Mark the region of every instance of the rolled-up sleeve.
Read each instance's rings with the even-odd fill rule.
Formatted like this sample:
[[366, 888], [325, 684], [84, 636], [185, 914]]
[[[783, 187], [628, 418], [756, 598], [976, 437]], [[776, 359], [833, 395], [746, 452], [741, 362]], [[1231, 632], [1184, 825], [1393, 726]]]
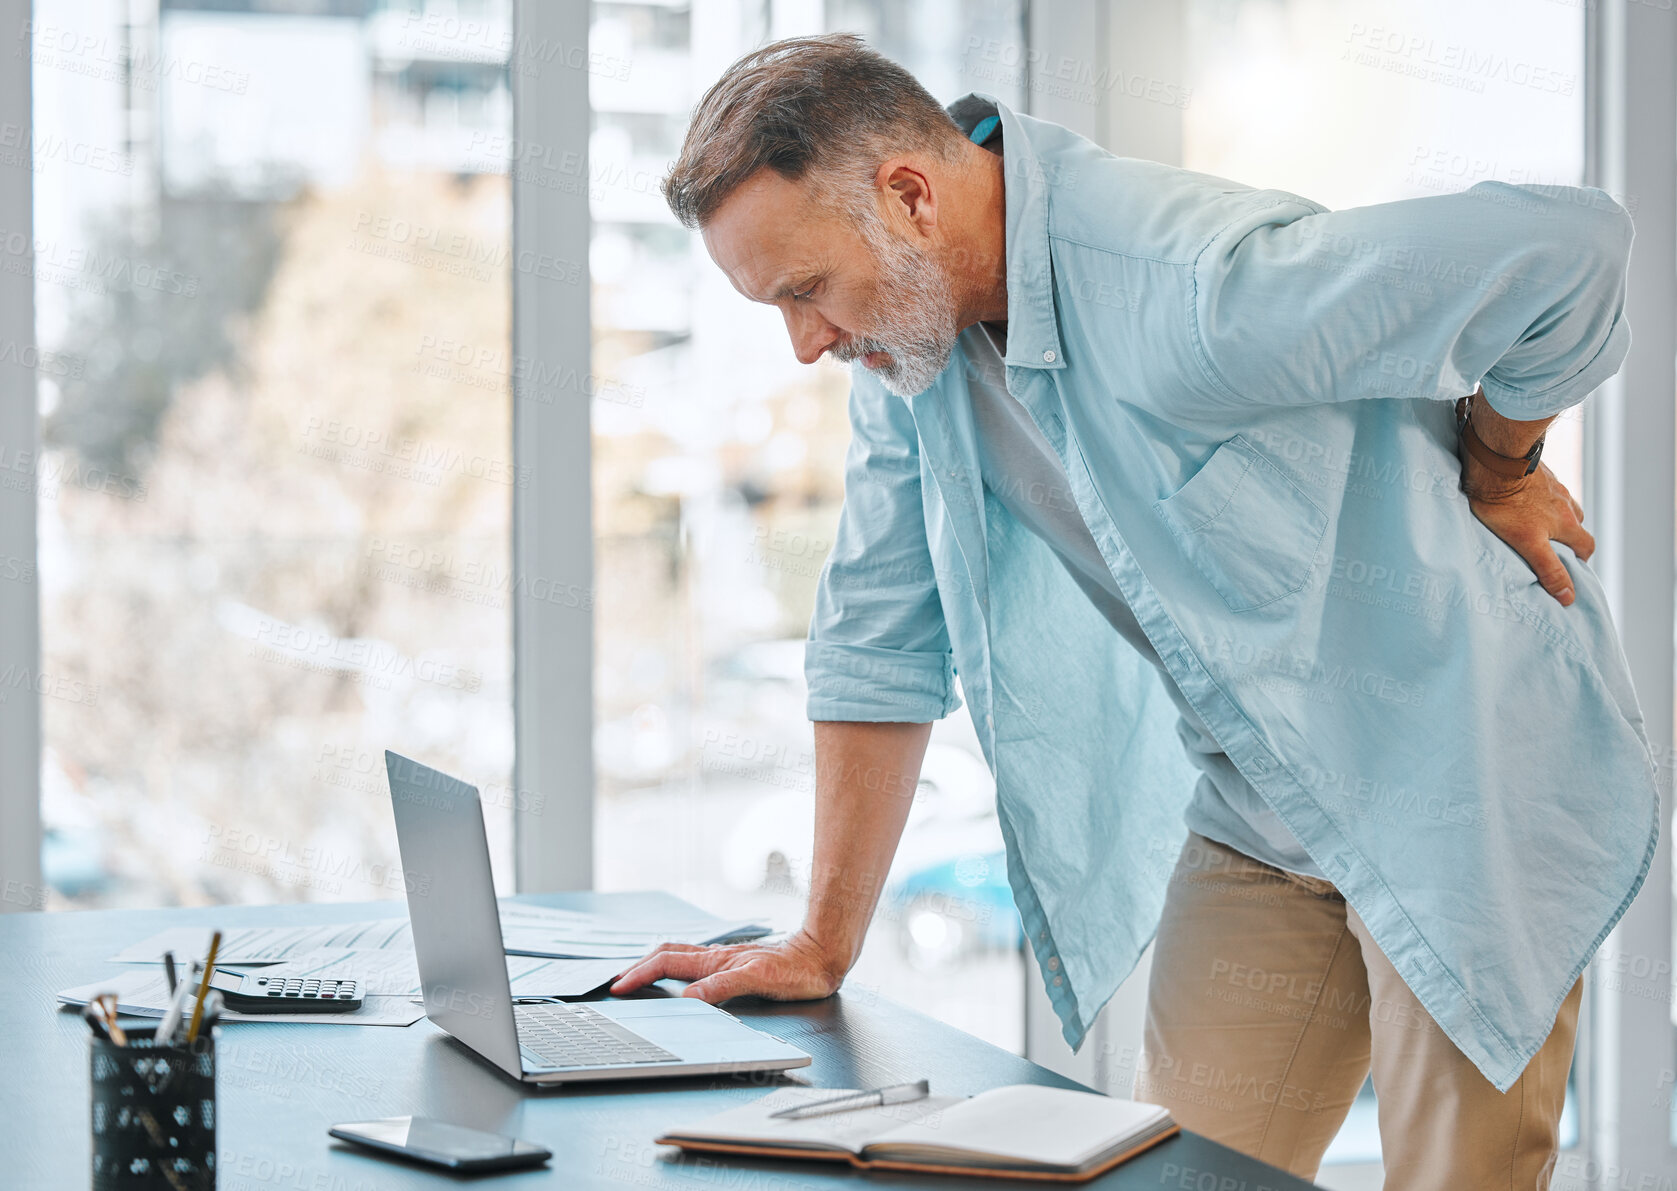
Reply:
[[833, 547], [821, 575], [805, 653], [809, 719], [819, 721], [930, 722], [959, 708], [951, 651], [925, 526], [918, 436], [909, 407], [858, 365], [853, 368], [849, 408], [852, 436], [845, 463], [844, 502]]
[[1481, 182], [1462, 192], [1330, 212], [1293, 195], [1256, 191], [1251, 208], [1209, 240], [1194, 262], [1192, 327], [1198, 357], [1212, 390], [1225, 401], [1300, 404], [1383, 397], [1458, 398], [1482, 383], [1486, 399], [1501, 415], [1521, 421], [1550, 417], [1581, 401], [1622, 365], [1630, 340], [1623, 312], [1632, 220], [1623, 207], [1597, 188]]

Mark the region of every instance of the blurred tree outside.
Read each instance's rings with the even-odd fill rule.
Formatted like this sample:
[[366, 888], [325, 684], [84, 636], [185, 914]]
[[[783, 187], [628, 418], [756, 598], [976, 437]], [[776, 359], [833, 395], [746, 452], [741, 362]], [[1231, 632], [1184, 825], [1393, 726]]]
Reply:
[[[64, 349], [93, 362], [48, 418], [49, 449], [133, 476], [138, 496], [124, 500], [66, 485], [43, 505], [43, 549], [67, 564], [43, 569], [48, 674], [80, 683], [91, 699], [44, 699], [50, 754], [45, 813], [100, 849], [110, 881], [84, 902], [206, 903], [395, 896], [395, 848], [382, 772], [368, 773], [365, 757], [398, 742], [483, 780], [506, 782], [511, 762], [507, 527], [513, 482], [505, 346], [509, 316], [506, 178], [368, 172], [350, 189], [309, 192], [279, 207], [195, 203], [169, 213], [155, 248], [114, 241], [108, 251], [163, 262], [200, 282], [197, 294], [115, 291], [84, 302]], [[426, 368], [439, 340], [473, 345], [472, 365]], [[444, 229], [430, 240], [396, 238], [395, 227]]]

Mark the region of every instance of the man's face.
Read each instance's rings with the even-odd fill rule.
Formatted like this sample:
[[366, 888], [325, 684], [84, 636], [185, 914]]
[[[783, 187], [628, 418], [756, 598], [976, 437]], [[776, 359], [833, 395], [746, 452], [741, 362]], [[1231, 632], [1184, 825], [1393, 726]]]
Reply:
[[907, 398], [926, 389], [946, 365], [960, 330], [948, 275], [930, 253], [926, 238], [907, 217], [888, 219], [869, 198], [862, 200], [857, 222], [834, 213], [809, 197], [814, 180], [790, 181], [765, 167], [729, 196], [702, 231], [707, 250], [738, 291], [752, 300], [775, 305], [782, 313], [798, 360], [812, 364], [828, 351], [844, 364], [860, 359], [890, 391]]

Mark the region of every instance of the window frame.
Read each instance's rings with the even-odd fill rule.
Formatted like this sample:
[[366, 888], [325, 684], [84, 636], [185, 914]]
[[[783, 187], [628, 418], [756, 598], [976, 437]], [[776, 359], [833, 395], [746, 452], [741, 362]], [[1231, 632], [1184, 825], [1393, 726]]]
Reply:
[[[514, 488], [512, 529], [515, 885], [519, 892], [589, 889], [593, 883], [594, 571], [590, 394], [595, 385], [563, 379], [591, 377], [588, 148], [591, 124], [587, 54], [592, 4], [512, 0], [514, 38], [508, 64], [513, 102], [513, 139], [508, 164], [512, 201], [512, 419], [515, 474], [529, 479]], [[571, 184], [519, 166], [521, 146], [566, 146], [565, 162], [580, 162]], [[583, 46], [579, 65], [566, 65], [577, 55], [543, 55], [542, 49]], [[560, 271], [538, 267], [542, 261], [563, 262]]]
[[[42, 830], [40, 812], [42, 745], [41, 704], [35, 681], [8, 689], [0, 722], [0, 913], [45, 908], [41, 866]], [[28, 566], [28, 580], [0, 581], [0, 673], [38, 675], [41, 653], [37, 536], [38, 503], [35, 483], [0, 488], [0, 560], [22, 560]], [[0, 166], [0, 228], [23, 232], [17, 270], [0, 271], [0, 342], [13, 346], [16, 360], [25, 360], [36, 350], [34, 286], [32, 137], [17, 147], [29, 165]], [[16, 478], [33, 474], [40, 454], [37, 382], [34, 370], [19, 365], [0, 369], [0, 465]], [[18, 30], [21, 69], [0, 71], [0, 127], [32, 129], [31, 0], [0, 0], [0, 28]]]
[[[1581, 1168], [1572, 1172], [1580, 1182], [1667, 1186], [1677, 1175], [1670, 1106], [1677, 1042], [1672, 1020], [1672, 854], [1670, 845], [1674, 659], [1674, 530], [1677, 520], [1677, 246], [1677, 99], [1677, 15], [1668, 7], [1612, 1], [1585, 5], [1586, 180], [1634, 207], [1636, 235], [1627, 283], [1626, 314], [1635, 339], [1624, 366], [1584, 407], [1585, 507], [1598, 546], [1589, 564], [1600, 574], [1626, 656], [1661, 777], [1660, 840], [1644, 887], [1602, 947], [1587, 974], [1586, 1019], [1581, 1035]], [[1645, 963], [1664, 980], [1650, 997], [1639, 980], [1614, 977], [1617, 970], [1635, 973]]]

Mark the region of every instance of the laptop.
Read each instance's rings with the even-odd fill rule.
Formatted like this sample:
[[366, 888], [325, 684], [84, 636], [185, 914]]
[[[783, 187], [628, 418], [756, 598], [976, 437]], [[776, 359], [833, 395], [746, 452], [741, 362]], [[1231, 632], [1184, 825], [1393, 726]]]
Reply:
[[511, 992], [481, 806], [476, 787], [389, 751], [385, 752], [416, 955], [428, 1019], [513, 1078], [531, 1084], [781, 1070], [809, 1065], [812, 1057], [777, 1038], [746, 1026], [732, 1015], [696, 998], [670, 997], [575, 1003], [514, 1001]]

